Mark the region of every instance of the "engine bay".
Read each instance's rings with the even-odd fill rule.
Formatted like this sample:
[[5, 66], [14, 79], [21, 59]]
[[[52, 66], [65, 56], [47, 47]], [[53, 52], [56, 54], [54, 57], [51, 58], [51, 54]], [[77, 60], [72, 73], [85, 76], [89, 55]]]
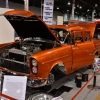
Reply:
[[[12, 59], [15, 60], [13, 59], [23, 62], [27, 62], [26, 61], [29, 57], [29, 56], [44, 50], [46, 50], [54, 47], [55, 42], [47, 41], [38, 39], [36, 40], [37, 39], [33, 40], [20, 41], [17, 43], [3, 47], [0, 51], [0, 58], [8, 59]], [[24, 56], [26, 57], [25, 60], [23, 56], [23, 60], [22, 61], [17, 59], [21, 59], [19, 57], [16, 59], [14, 59], [18, 56], [20, 56], [18, 55]]]
[[30, 73], [29, 64], [28, 66], [29, 62], [28, 64], [31, 55], [35, 55], [33, 54], [46, 50], [53, 48], [57, 46], [61, 46], [59, 44], [55, 46], [56, 42], [52, 41], [47, 41], [39, 39], [34, 39], [36, 40], [30, 39], [32, 40], [21, 41], [15, 42], [12, 44], [5, 46], [1, 49], [0, 50], [0, 66], [2, 66], [4, 68], [18, 72], [25, 73], [29, 74]]

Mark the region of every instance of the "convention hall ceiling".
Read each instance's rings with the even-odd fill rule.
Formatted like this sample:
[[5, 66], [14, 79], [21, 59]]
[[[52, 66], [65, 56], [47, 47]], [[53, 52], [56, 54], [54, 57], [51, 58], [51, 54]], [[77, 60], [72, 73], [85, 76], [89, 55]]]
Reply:
[[[95, 11], [95, 17], [100, 17], [100, 0], [75, 0], [75, 14], [78, 15], [86, 17], [88, 14], [91, 18], [92, 12], [94, 9]], [[54, 0], [54, 10], [57, 11], [65, 13], [71, 13], [72, 7], [71, 3], [72, 5], [72, 0]], [[41, 0], [29, 0], [29, 2], [30, 6], [41, 7]], [[9, 0], [9, 1], [17, 3], [24, 3], [24, 0]], [[42, 4], [43, 2], [45, 0], [42, 0]]]

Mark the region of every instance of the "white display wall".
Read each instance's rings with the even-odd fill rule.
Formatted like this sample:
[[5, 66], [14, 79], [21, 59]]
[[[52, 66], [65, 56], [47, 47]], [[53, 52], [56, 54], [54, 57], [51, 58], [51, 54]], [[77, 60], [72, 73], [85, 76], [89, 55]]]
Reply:
[[[14, 30], [10, 24], [6, 19], [4, 16], [0, 16], [0, 44], [9, 42], [13, 42], [14, 41], [14, 37], [15, 33], [14, 35]], [[4, 8], [0, 8], [0, 14], [2, 14], [7, 11], [12, 10], [10, 9]]]
[[57, 16], [57, 25], [63, 25], [63, 16]]

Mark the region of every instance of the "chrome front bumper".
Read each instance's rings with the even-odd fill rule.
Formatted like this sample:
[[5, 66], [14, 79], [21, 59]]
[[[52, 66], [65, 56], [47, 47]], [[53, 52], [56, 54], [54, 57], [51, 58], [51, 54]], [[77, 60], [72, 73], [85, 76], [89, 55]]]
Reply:
[[[47, 79], [35, 79], [29, 78], [27, 75], [27, 86], [29, 87], [36, 88], [41, 87], [47, 85]], [[8, 75], [17, 76], [22, 76], [22, 75], [17, 74], [14, 72], [8, 72], [0, 70], [0, 77], [4, 78], [4, 75]], [[24, 76], [25, 76], [25, 75], [24, 74]]]

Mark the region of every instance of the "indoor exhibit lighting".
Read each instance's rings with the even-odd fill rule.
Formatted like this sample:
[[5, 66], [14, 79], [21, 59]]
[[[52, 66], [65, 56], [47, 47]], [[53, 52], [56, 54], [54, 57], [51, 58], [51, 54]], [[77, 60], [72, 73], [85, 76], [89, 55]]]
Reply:
[[79, 7], [79, 5], [76, 6]]
[[87, 12], [90, 11], [88, 8]]
[[59, 9], [59, 7], [56, 8]]
[[82, 9], [82, 6], [81, 6], [78, 8]]
[[96, 7], [99, 5], [95, 4], [95, 8]]
[[68, 2], [68, 6], [69, 5], [72, 3]]

